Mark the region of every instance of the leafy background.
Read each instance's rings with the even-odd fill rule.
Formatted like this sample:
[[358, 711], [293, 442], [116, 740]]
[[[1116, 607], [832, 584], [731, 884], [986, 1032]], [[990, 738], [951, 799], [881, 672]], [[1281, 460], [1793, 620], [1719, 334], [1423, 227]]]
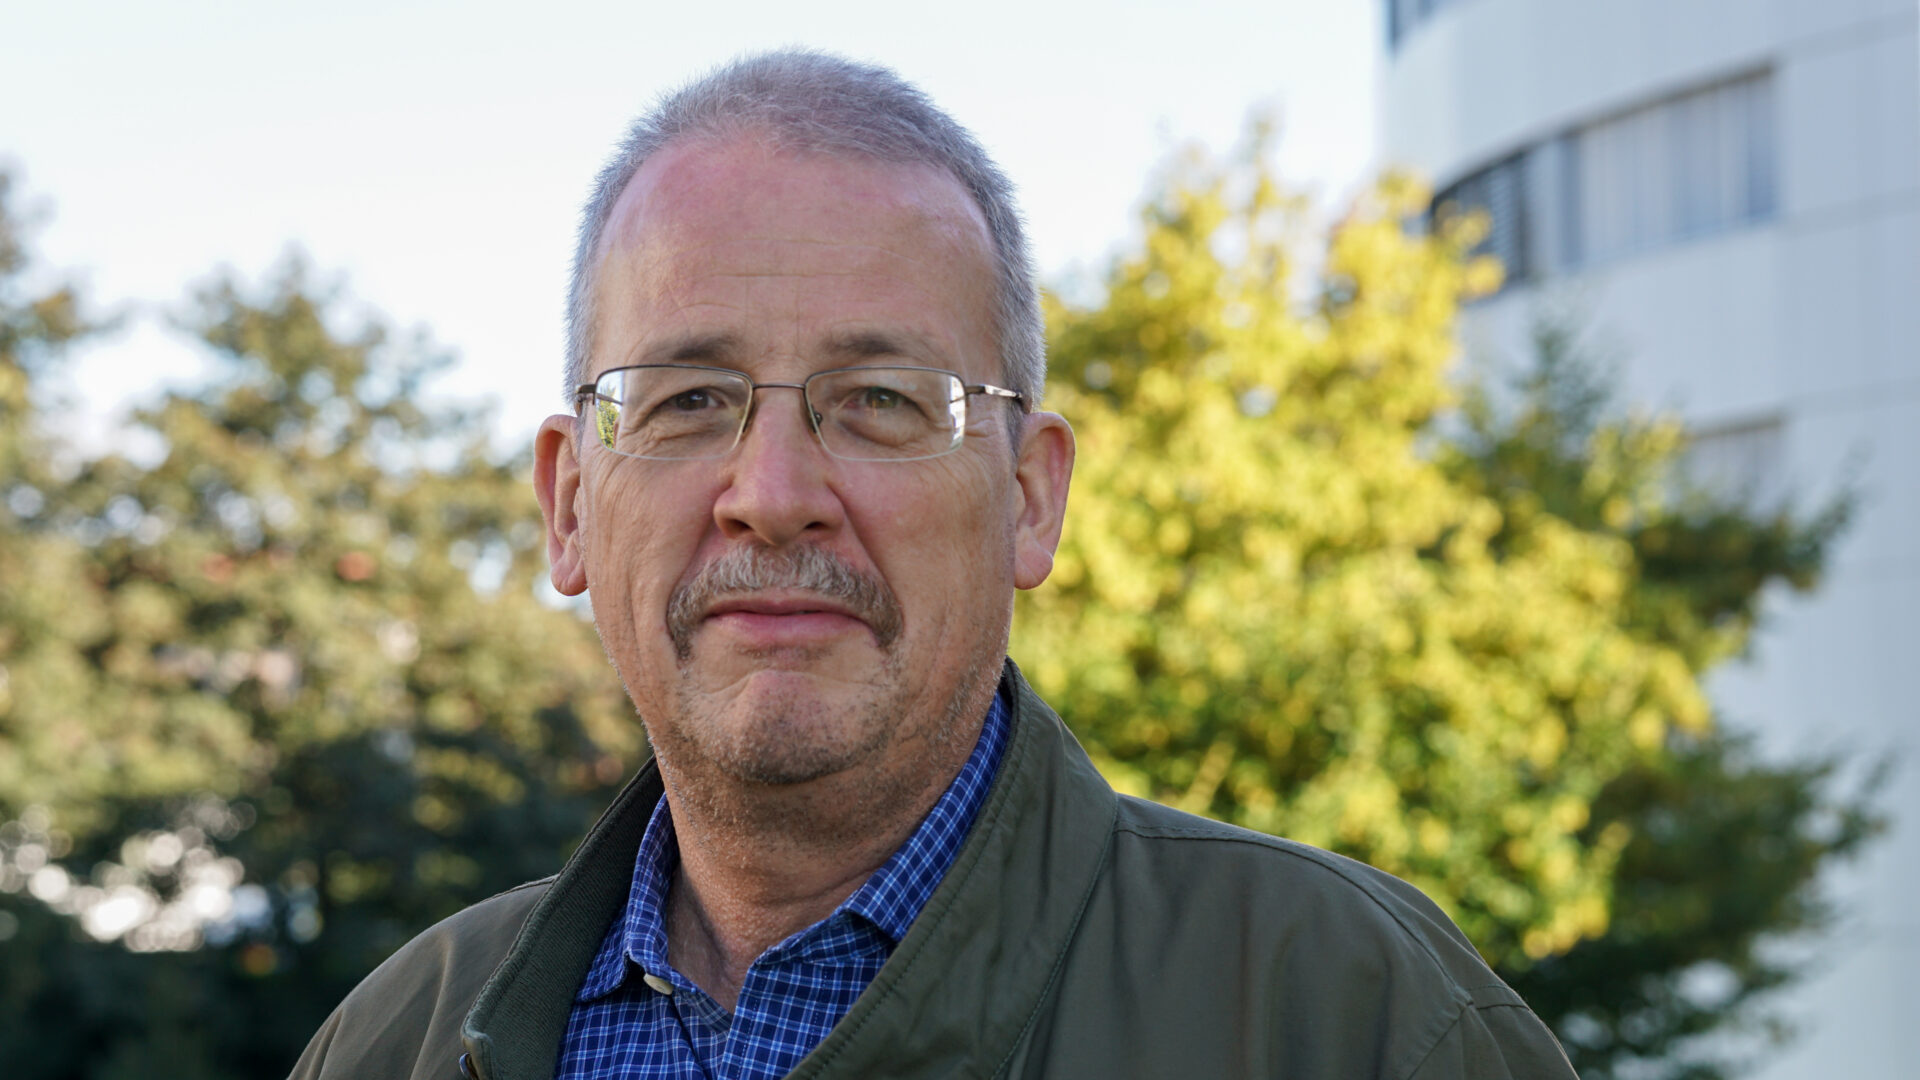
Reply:
[[[1821, 868], [1856, 854], [1882, 826], [1867, 786], [1843, 788], [1841, 760], [1768, 761], [1714, 716], [1700, 680], [1747, 645], [1769, 587], [1811, 588], [1852, 507], [1844, 491], [1815, 508], [1761, 508], [1687, 486], [1677, 425], [1619, 408], [1568, 326], [1542, 326], [1532, 366], [1509, 386], [1461, 379], [1452, 332], [1460, 306], [1498, 284], [1471, 219], [1420, 228], [1426, 193], [1390, 176], [1324, 237], [1306, 237], [1302, 205], [1267, 171], [1267, 132], [1256, 125], [1243, 151], [1221, 160], [1193, 150], [1168, 161], [1141, 213], [1140, 237], [1076, 303], [1050, 299], [1051, 405], [1074, 422], [1081, 448], [1066, 536], [1052, 582], [1020, 599], [1013, 653], [1120, 789], [1331, 848], [1403, 875], [1434, 895], [1557, 1032], [1584, 1076], [1730, 1077], [1786, 1031], [1766, 997], [1804, 970], [1788, 943], [1816, 941], [1836, 916], [1816, 887]], [[479, 440], [478, 415], [420, 392], [445, 359], [428, 340], [348, 317], [342, 291], [294, 259], [261, 283], [222, 278], [188, 298], [178, 322], [218, 364], [204, 385], [156, 397], [130, 421], [161, 449], [149, 458], [87, 457], [61, 437], [62, 354], [103, 320], [32, 262], [0, 177], [0, 1059], [24, 1077], [242, 1077], [281, 1072], [352, 983], [419, 928], [501, 888], [552, 872], [645, 750], [639, 729], [579, 610], [551, 602], [525, 459], [496, 460]]]

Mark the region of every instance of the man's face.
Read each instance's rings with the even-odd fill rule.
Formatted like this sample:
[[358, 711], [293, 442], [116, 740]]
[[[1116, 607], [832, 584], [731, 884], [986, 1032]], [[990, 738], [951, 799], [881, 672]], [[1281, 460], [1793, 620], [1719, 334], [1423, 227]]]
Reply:
[[[851, 462], [828, 456], [808, 425], [799, 391], [760, 389], [748, 431], [731, 454], [715, 460], [655, 461], [623, 457], [571, 435], [570, 418], [549, 419], [536, 448], [557, 588], [575, 593], [590, 585], [597, 628], [667, 767], [749, 783], [794, 784], [855, 770], [892, 774], [976, 731], [1005, 647], [1013, 590], [1044, 580], [1058, 532], [1072, 443], [1058, 417], [1025, 418], [1012, 402], [973, 397], [962, 447], [944, 457], [908, 462]], [[953, 370], [968, 382], [1002, 383], [992, 321], [995, 281], [988, 235], [978, 210], [957, 183], [932, 169], [775, 152], [747, 140], [677, 144], [651, 158], [620, 197], [608, 226], [598, 284], [595, 371], [634, 363], [683, 363], [737, 369], [758, 382], [798, 383], [817, 370], [900, 363]], [[1007, 426], [1026, 431], [1020, 457], [1010, 449]]]

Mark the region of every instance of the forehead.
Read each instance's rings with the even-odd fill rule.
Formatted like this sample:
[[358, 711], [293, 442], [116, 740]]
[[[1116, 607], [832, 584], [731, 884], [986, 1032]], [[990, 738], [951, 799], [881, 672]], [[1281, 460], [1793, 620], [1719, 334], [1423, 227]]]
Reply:
[[755, 340], [762, 347], [799, 348], [809, 339], [873, 330], [931, 339], [959, 353], [954, 362], [990, 346], [995, 277], [989, 235], [978, 206], [953, 177], [931, 167], [782, 151], [752, 140], [674, 144], [649, 159], [622, 193], [608, 222], [599, 266], [596, 368], [630, 361], [632, 350], [663, 334], [719, 334]]

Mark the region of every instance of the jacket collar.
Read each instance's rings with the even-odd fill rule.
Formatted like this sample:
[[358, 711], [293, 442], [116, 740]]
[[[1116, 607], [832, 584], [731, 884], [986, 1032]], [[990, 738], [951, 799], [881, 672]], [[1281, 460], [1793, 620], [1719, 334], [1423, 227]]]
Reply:
[[[996, 778], [972, 831], [946, 876], [877, 977], [823, 1042], [790, 1075], [803, 1078], [972, 1072], [958, 1067], [969, 1060], [998, 1064], [1010, 1054], [1044, 996], [1107, 856], [1118, 801], [1064, 726], [1008, 661], [1002, 679], [1012, 684], [1012, 733]], [[636, 848], [663, 789], [651, 759], [615, 800], [532, 910], [514, 944], [469, 1011], [462, 1036], [477, 1073], [486, 1080], [547, 1080], [552, 1076], [574, 997], [608, 926], [625, 904]]]

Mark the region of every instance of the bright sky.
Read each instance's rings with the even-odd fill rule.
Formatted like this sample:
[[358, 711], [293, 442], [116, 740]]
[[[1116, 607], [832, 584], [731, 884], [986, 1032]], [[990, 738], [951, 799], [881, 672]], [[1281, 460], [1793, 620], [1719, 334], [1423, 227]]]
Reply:
[[75, 272], [96, 302], [130, 312], [124, 331], [82, 353], [76, 371], [92, 437], [105, 438], [107, 411], [124, 393], [200, 372], [198, 354], [165, 325], [192, 285], [225, 266], [256, 282], [292, 244], [345, 280], [349, 294], [402, 327], [423, 326], [459, 356], [464, 393], [499, 399], [498, 437], [518, 442], [557, 404], [563, 298], [575, 220], [589, 181], [631, 117], [664, 91], [744, 51], [797, 43], [894, 66], [976, 133], [1018, 185], [1045, 279], [1099, 266], [1129, 232], [1144, 182], [1172, 145], [1192, 139], [1226, 150], [1253, 105], [1277, 106], [1282, 117], [1281, 172], [1335, 208], [1371, 173], [1378, 32], [1375, 0], [1200, 0], [1179, 5], [982, 0], [942, 6], [844, 0], [699, 4], [340, 2], [302, 5], [178, 0], [168, 3], [76, 1], [15, 5], [0, 40], [0, 165], [15, 172], [17, 201], [48, 214], [33, 243], [43, 263]]

